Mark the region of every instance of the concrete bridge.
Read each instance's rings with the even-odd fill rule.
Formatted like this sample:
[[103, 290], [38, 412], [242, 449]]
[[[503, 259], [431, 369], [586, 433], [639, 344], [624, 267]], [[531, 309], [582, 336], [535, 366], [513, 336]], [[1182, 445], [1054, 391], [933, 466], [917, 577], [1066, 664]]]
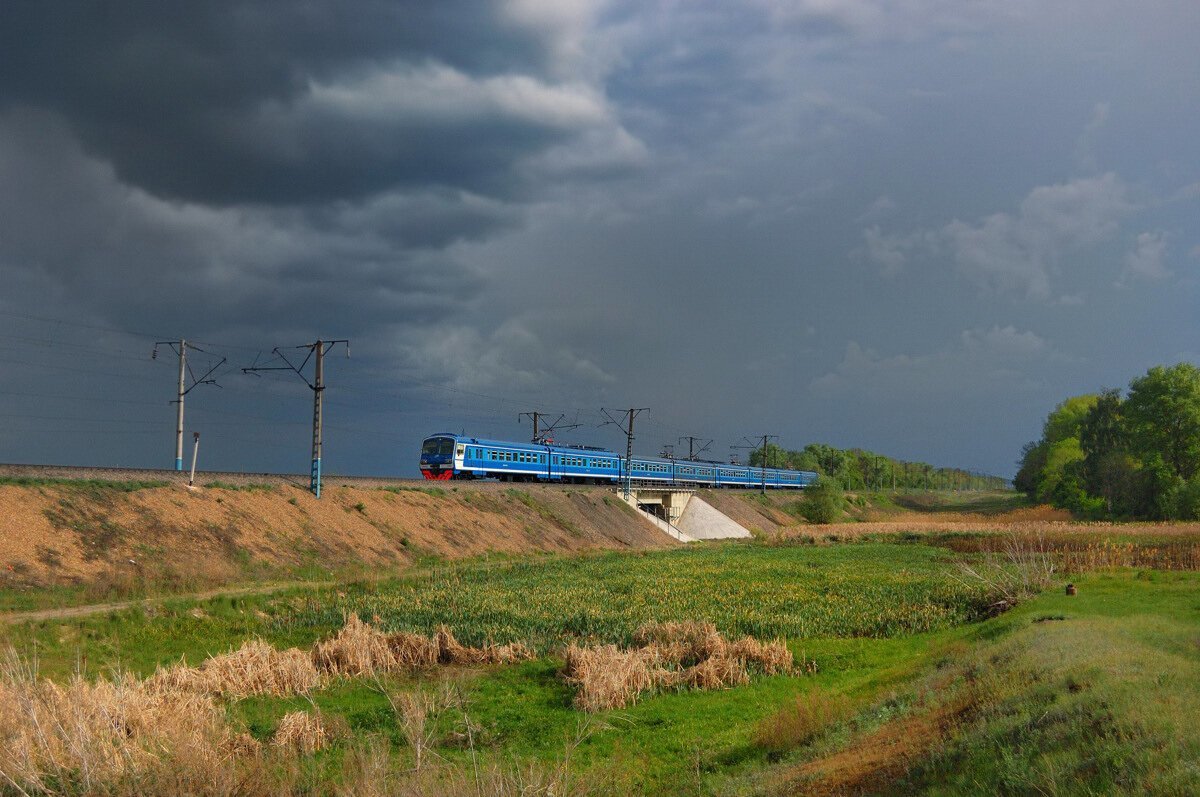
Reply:
[[[669, 535], [683, 542], [690, 542], [709, 539], [747, 538], [751, 536], [749, 531], [695, 495], [695, 490], [675, 487], [640, 487], [632, 490], [627, 502], [652, 523]], [[624, 497], [623, 490], [618, 490], [618, 495]]]

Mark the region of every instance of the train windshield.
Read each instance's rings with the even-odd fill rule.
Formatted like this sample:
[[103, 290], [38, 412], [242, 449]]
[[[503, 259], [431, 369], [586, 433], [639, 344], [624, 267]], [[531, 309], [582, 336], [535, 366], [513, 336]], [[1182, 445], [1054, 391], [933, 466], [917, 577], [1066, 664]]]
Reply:
[[437, 455], [448, 456], [452, 454], [454, 449], [454, 439], [446, 437], [433, 437], [424, 441], [421, 451], [422, 455]]

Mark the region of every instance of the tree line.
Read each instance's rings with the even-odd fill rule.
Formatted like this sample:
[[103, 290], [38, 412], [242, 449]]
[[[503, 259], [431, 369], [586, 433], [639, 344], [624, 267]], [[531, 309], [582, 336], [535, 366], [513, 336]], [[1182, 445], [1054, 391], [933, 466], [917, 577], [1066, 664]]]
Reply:
[[[1004, 489], [1009, 486], [1005, 478], [957, 468], [940, 468], [921, 462], [912, 462], [896, 459], [858, 448], [840, 449], [825, 444], [813, 443], [798, 451], [786, 450], [774, 444], [768, 444], [765, 454], [767, 467], [814, 471], [828, 479], [834, 479], [843, 488], [853, 490], [873, 489], [882, 490], [982, 490]], [[750, 465], [760, 468], [763, 463], [764, 451], [760, 448], [751, 452]]]
[[1068, 398], [1055, 407], [1046, 420], [1041, 438], [1024, 446], [1014, 486], [1037, 501], [1048, 502], [1082, 516], [1139, 519], [1200, 519], [1200, 369], [1186, 362], [1169, 367], [1156, 366], [1131, 381], [1126, 396], [1116, 389]]

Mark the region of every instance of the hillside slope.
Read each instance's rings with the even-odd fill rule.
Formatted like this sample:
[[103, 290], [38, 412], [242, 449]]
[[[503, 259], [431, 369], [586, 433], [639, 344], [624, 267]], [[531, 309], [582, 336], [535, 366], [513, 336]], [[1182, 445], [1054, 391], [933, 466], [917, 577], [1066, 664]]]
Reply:
[[402, 566], [427, 556], [455, 558], [488, 553], [571, 552], [592, 549], [652, 548], [676, 544], [607, 491], [599, 488], [557, 488], [533, 485], [510, 488], [497, 484], [383, 489], [358, 486], [329, 486], [319, 501], [303, 489], [288, 485], [129, 488], [118, 483], [55, 482], [25, 485], [0, 485], [0, 586], [102, 583], [173, 586], [218, 583], [310, 567], [327, 568]]

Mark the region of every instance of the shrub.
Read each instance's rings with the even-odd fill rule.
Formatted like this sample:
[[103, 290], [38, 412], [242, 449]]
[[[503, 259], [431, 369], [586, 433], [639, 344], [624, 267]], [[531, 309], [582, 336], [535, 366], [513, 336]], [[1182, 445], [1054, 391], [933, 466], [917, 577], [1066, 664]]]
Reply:
[[821, 476], [815, 483], [805, 489], [805, 499], [798, 509], [800, 513], [809, 523], [831, 523], [839, 519], [846, 506], [842, 486], [836, 479], [826, 476]]

